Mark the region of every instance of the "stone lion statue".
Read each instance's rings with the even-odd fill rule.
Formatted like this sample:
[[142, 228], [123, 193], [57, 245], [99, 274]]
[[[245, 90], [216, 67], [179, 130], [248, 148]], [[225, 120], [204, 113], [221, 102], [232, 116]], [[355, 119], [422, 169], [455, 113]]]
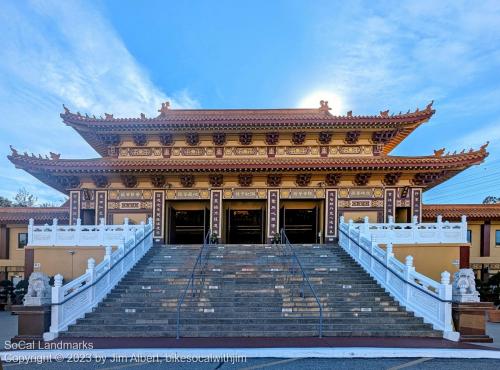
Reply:
[[472, 269], [461, 269], [454, 274], [454, 279], [452, 293], [453, 297], [453, 301], [458, 302], [480, 302], [479, 294], [476, 289], [475, 281], [475, 277], [474, 273]]
[[34, 272], [29, 276], [29, 281], [28, 290], [24, 298], [24, 302], [23, 302], [25, 306], [37, 306], [51, 303], [51, 287], [49, 284], [49, 277], [41, 272]]

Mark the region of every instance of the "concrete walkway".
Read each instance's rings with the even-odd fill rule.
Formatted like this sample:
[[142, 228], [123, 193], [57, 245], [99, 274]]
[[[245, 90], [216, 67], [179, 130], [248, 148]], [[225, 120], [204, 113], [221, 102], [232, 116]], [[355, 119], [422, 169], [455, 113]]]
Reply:
[[17, 334], [17, 323], [18, 325], [17, 315], [12, 315], [10, 311], [0, 311], [0, 349], [4, 350], [5, 346], [5, 342], [9, 340]]

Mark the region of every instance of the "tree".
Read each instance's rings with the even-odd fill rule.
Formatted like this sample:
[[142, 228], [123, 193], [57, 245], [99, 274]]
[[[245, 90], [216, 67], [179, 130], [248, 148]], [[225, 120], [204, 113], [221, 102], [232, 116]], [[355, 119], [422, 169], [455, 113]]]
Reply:
[[495, 204], [500, 203], [500, 197], [491, 196], [487, 196], [483, 201], [483, 204]]
[[18, 190], [18, 192], [14, 198], [14, 206], [17, 207], [33, 207], [37, 201], [38, 198], [35, 195], [30, 193], [24, 187]]
[[0, 207], [12, 207], [13, 205], [12, 201], [7, 198], [0, 196]]

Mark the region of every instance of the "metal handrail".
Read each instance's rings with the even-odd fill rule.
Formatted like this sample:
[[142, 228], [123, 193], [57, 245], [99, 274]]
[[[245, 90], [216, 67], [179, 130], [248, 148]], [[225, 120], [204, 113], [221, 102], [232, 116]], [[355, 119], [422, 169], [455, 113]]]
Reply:
[[200, 273], [202, 276], [204, 266], [202, 265], [203, 255], [204, 251], [211, 245], [211, 231], [209, 230], [206, 235], [202, 246], [196, 260], [191, 273], [190, 278], [182, 294], [180, 295], [177, 306], [177, 319], [176, 338], [179, 339], [180, 337], [180, 313], [181, 307], [184, 302], [186, 296], [190, 286], [192, 286], [193, 294], [194, 297], [194, 288], [195, 272], [198, 265], [202, 266]]
[[293, 247], [285, 233], [284, 227], [280, 232], [281, 239], [281, 243], [290, 249], [292, 257], [297, 263], [300, 269], [303, 278], [303, 282], [306, 282], [314, 297], [318, 305], [319, 311], [319, 337], [322, 338], [323, 328], [323, 310], [322, 305], [312, 285], [311, 284], [307, 275], [303, 268], [302, 264], [297, 256]]

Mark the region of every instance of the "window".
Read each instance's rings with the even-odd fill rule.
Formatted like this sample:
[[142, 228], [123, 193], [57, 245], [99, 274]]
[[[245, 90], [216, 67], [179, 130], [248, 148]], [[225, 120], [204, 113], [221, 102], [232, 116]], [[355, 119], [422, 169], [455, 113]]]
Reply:
[[496, 230], [495, 233], [495, 242], [496, 246], [500, 246], [500, 230]]
[[24, 249], [24, 248], [28, 243], [28, 233], [19, 233], [18, 236], [18, 244], [17, 248], [20, 249]]
[[468, 229], [467, 232], [467, 242], [470, 243], [472, 242], [472, 230]]

